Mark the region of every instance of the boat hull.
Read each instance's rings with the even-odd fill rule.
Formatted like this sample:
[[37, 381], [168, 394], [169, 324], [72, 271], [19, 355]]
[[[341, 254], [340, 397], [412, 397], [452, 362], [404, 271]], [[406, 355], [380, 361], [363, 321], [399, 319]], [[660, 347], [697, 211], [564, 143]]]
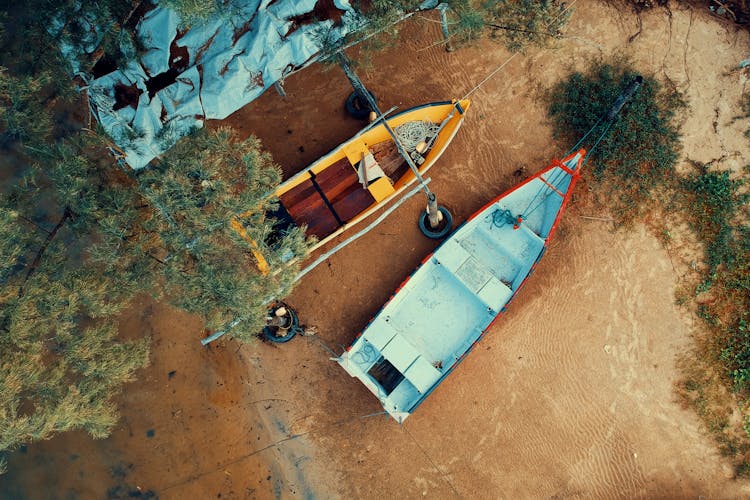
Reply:
[[[368, 127], [280, 185], [273, 194], [280, 202], [281, 208], [289, 223], [305, 228], [306, 235], [317, 238], [317, 242], [308, 250], [308, 254], [325, 244], [343, 232], [365, 219], [385, 205], [397, 198], [408, 188], [416, 182], [417, 178], [401, 156], [385, 126], [381, 124]], [[458, 101], [447, 101], [430, 103], [406, 110], [387, 118], [388, 125], [397, 132], [402, 125], [417, 122], [430, 123], [440, 127], [424, 153], [418, 167], [419, 174], [424, 175], [441, 156], [463, 123], [464, 115], [470, 104], [469, 99]], [[238, 219], [232, 223], [237, 231], [248, 241], [261, 271], [267, 274], [268, 268], [261, 246], [250, 238]], [[360, 164], [367, 155], [371, 155], [382, 176], [372, 179], [366, 179], [364, 186], [359, 171]]]
[[579, 174], [586, 152], [581, 150], [560, 161], [555, 161], [547, 168], [492, 200], [473, 215], [459, 228], [408, 277], [337, 362], [352, 376], [357, 378], [377, 396], [387, 413], [402, 423], [414, 410], [462, 360], [503, 312], [534, 270], [556, 228]]

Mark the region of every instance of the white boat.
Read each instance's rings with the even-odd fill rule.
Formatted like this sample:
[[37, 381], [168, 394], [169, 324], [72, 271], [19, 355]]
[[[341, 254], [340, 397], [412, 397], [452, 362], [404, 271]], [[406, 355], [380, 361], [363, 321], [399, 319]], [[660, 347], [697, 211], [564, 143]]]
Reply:
[[391, 298], [337, 361], [351, 376], [359, 379], [379, 400], [388, 414], [401, 424], [458, 364], [502, 313], [532, 273], [546, 249], [579, 177], [586, 151], [582, 149], [560, 161], [556, 160], [546, 168], [494, 199], [473, 215], [431, 254], [398, 288]]

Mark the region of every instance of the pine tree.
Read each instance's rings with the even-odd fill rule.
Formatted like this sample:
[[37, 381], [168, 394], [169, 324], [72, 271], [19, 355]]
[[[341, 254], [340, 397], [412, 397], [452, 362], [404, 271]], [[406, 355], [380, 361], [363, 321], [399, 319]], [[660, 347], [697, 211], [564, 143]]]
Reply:
[[136, 281], [118, 273], [119, 264], [97, 262], [86, 253], [90, 242], [111, 239], [97, 218], [114, 207], [103, 208], [110, 196], [102, 186], [89, 187], [79, 180], [91, 176], [92, 164], [62, 152], [44, 165], [64, 187], [59, 191], [38, 187], [51, 179], [34, 182], [27, 175], [18, 187], [0, 198], [0, 331], [0, 451], [13, 449], [20, 444], [50, 437], [59, 432], [81, 428], [95, 437], [105, 437], [118, 418], [112, 399], [123, 383], [133, 380], [135, 371], [148, 363], [148, 339], [125, 341], [117, 339], [115, 316], [135, 293], [134, 289], [121, 290], [122, 286], [133, 286]]
[[138, 173], [138, 180], [143, 194], [154, 209], [150, 225], [159, 234], [168, 254], [163, 260], [168, 296], [178, 306], [202, 316], [209, 330], [222, 329], [238, 318], [240, 322], [231, 331], [232, 336], [245, 340], [255, 336], [263, 326], [266, 305], [270, 299], [282, 297], [288, 292], [296, 272], [296, 266], [285, 267], [282, 273], [265, 275], [259, 271], [251, 252], [251, 246], [230, 226], [233, 219], [249, 211], [244, 217], [250, 237], [259, 244], [264, 256], [273, 268], [280, 268], [284, 256], [299, 256], [305, 252], [304, 234], [299, 228], [283, 235], [280, 243], [272, 247], [264, 243], [274, 221], [264, 219], [264, 214], [275, 205], [269, 195], [280, 182], [280, 170], [266, 153], [261, 152], [259, 141], [253, 137], [240, 141], [229, 128], [215, 131], [201, 131], [180, 141], [157, 166]]
[[52, 131], [52, 122], [50, 116], [38, 98], [44, 86], [50, 82], [50, 75], [46, 73], [34, 76], [15, 77], [9, 74], [7, 69], [0, 66], [0, 147], [18, 141], [24, 143], [37, 144], [44, 143]]
[[[44, 101], [54, 102], [57, 97], [40, 76], [14, 76], [3, 70], [0, 74], [0, 123], [7, 154], [15, 155], [17, 172], [0, 195], [0, 452], [68, 430], [83, 429], [95, 437], [105, 437], [118, 419], [113, 399], [124, 383], [133, 380], [136, 370], [148, 363], [148, 338], [125, 342], [116, 336], [116, 317], [138, 291], [153, 289], [154, 259], [150, 257], [152, 236], [139, 223], [144, 204], [131, 179], [114, 168], [98, 138], [88, 134], [73, 134], [55, 144], [50, 105]], [[0, 456], [0, 470], [6, 461]]]
[[158, 4], [173, 10], [180, 16], [182, 27], [188, 27], [200, 24], [213, 17], [227, 13], [231, 10], [232, 2], [225, 0], [159, 0]]
[[560, 3], [552, 0], [514, 0], [493, 2], [494, 5], [488, 4], [485, 24], [492, 32], [492, 36], [501, 39], [509, 50], [516, 52], [522, 51], [529, 45], [546, 46], [553, 40], [562, 36], [562, 31], [569, 21], [572, 11], [566, 7], [564, 2]]

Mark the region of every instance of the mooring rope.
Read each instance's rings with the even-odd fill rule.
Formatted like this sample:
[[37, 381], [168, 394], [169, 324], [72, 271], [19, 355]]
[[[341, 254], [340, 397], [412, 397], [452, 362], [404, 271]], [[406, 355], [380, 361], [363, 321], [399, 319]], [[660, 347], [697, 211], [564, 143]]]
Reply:
[[[480, 88], [488, 81], [504, 68], [519, 52], [514, 53], [499, 66], [485, 77], [485, 78], [466, 93], [462, 99], [466, 99], [472, 94]], [[563, 9], [546, 25], [545, 29], [549, 29], [550, 25], [556, 21], [564, 14], [573, 7], [578, 0], [573, 0], [570, 5], [566, 5], [564, 9]]]

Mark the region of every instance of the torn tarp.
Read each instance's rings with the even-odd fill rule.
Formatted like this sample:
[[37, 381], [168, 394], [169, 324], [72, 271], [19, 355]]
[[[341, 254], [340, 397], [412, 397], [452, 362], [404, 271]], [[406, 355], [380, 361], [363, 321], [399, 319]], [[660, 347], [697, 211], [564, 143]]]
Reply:
[[[346, 0], [336, 0], [325, 17], [314, 11], [319, 2], [313, 0], [236, 0], [228, 14], [186, 31], [180, 30], [180, 19], [176, 13], [163, 7], [155, 7], [147, 11], [135, 28], [135, 33], [141, 48], [140, 54], [125, 67], [91, 80], [88, 89], [92, 109], [102, 126], [112, 137], [126, 163], [136, 169], [143, 167], [195, 127], [202, 127], [204, 119], [222, 119], [258, 97], [264, 90], [292, 72], [314, 61], [320, 50], [323, 38], [337, 40], [362, 26], [362, 19]], [[324, 21], [312, 22], [316, 18]]]

